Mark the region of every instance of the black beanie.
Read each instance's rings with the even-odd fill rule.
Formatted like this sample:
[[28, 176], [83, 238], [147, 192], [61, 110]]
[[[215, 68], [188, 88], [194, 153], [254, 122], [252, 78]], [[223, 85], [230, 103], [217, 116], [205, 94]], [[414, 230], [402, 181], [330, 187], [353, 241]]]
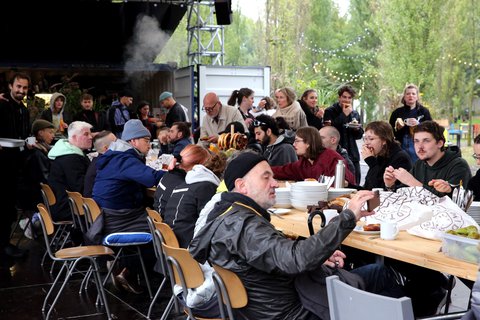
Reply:
[[235, 182], [237, 178], [242, 178], [253, 168], [259, 163], [263, 161], [267, 161], [266, 158], [259, 154], [254, 152], [246, 152], [239, 155], [234, 159], [230, 162], [225, 171], [224, 178], [226, 186], [229, 191], [233, 190], [235, 187]]

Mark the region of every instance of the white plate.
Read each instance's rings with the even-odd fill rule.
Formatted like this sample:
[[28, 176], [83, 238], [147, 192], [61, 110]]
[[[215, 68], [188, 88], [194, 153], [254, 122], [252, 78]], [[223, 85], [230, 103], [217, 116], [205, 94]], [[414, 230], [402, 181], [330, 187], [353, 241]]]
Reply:
[[285, 214], [291, 212], [291, 209], [279, 208], [272, 208], [268, 209], [268, 210], [270, 214], [278, 215]]
[[362, 234], [371, 235], [380, 234], [380, 231], [367, 231], [363, 230], [363, 226], [356, 226], [353, 230], [354, 232]]

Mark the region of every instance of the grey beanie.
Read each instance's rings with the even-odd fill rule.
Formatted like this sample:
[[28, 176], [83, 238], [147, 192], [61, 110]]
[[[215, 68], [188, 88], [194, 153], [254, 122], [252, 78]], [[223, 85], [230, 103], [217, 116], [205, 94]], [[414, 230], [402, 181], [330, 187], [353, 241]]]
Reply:
[[142, 123], [139, 119], [131, 119], [126, 122], [124, 126], [124, 129], [122, 134], [121, 139], [125, 141], [129, 141], [133, 139], [135, 139], [147, 137], [151, 138], [151, 134], [150, 132]]

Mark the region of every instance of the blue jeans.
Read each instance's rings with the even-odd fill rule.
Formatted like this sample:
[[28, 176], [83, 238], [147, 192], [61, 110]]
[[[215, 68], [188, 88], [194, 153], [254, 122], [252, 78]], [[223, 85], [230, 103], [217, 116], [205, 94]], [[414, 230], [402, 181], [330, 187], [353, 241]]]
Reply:
[[382, 264], [369, 264], [352, 270], [350, 271], [362, 277], [365, 283], [366, 287], [366, 291], [373, 293], [378, 294], [385, 296], [397, 298], [405, 296], [402, 286], [398, 284], [391, 270]]
[[407, 134], [403, 136], [403, 137], [401, 145], [402, 149], [404, 149], [409, 155], [413, 165], [418, 159], [418, 157], [415, 151], [413, 138], [409, 135]]

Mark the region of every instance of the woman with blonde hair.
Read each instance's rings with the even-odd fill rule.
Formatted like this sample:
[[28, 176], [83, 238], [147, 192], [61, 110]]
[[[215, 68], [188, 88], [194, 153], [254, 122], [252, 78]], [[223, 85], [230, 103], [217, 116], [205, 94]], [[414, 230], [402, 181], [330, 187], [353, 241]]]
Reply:
[[404, 89], [403, 96], [401, 102], [403, 105], [392, 112], [389, 122], [393, 129], [396, 140], [400, 142], [401, 146], [409, 155], [413, 164], [418, 158], [415, 151], [413, 140], [413, 129], [420, 123], [428, 120], [432, 120], [429, 110], [422, 105], [419, 101], [419, 90], [417, 86], [413, 84], [407, 84]]
[[292, 130], [297, 130], [298, 128], [308, 126], [305, 114], [300, 105], [296, 100], [296, 95], [292, 88], [284, 87], [286, 88], [277, 89], [275, 92], [275, 99], [277, 103], [277, 111], [271, 116], [275, 118], [279, 117], [283, 117]]

